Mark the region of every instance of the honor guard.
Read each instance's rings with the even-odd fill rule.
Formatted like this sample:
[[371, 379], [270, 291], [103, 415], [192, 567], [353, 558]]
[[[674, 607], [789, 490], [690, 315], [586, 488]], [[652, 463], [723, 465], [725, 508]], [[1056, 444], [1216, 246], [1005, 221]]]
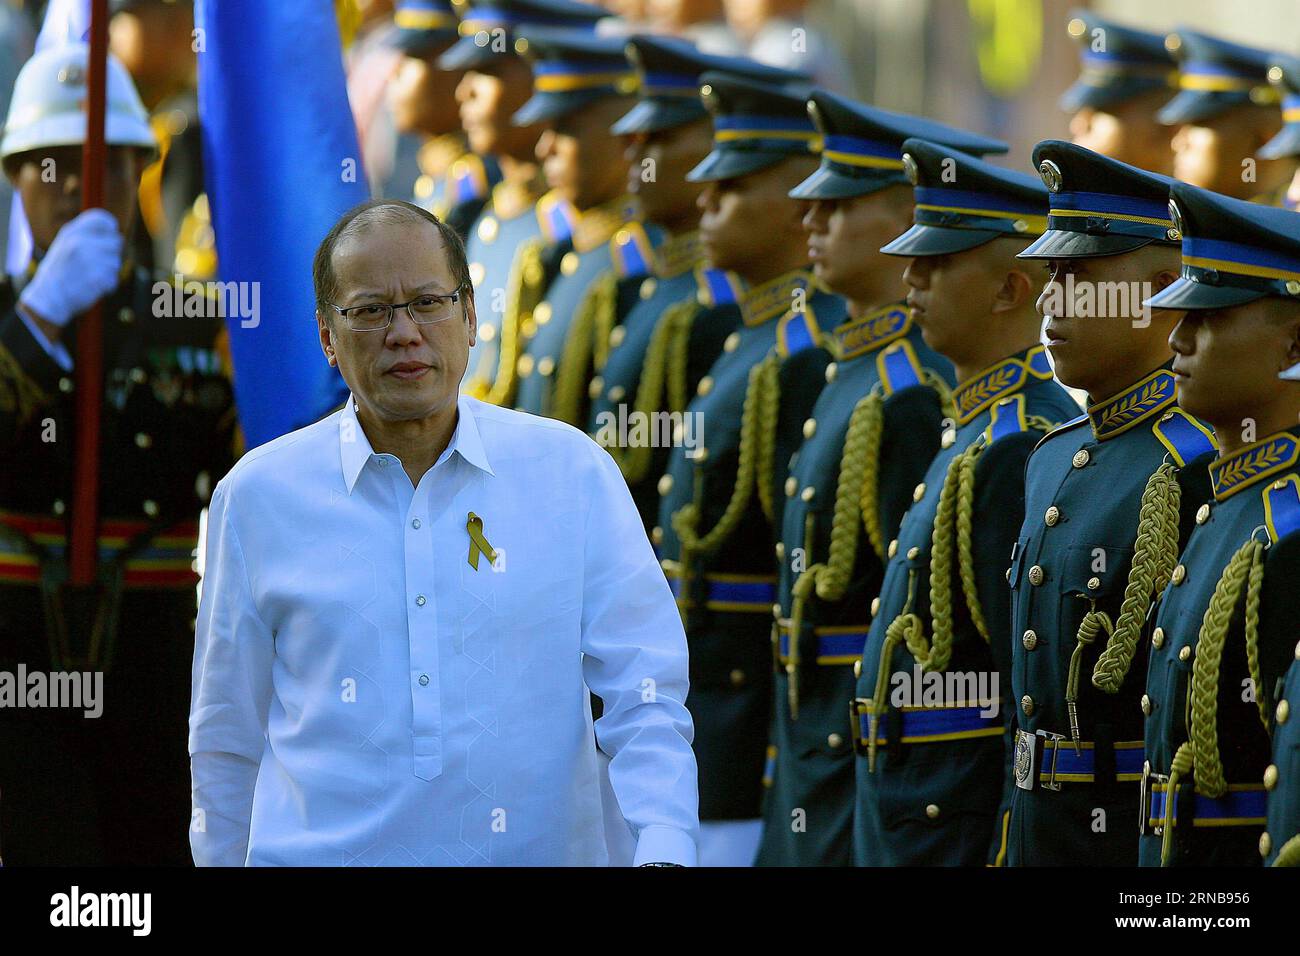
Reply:
[[1072, 12], [1068, 25], [1069, 36], [1079, 44], [1081, 65], [1079, 77], [1061, 98], [1060, 107], [1071, 115], [1070, 132], [1073, 143], [1141, 168], [1168, 174], [1172, 164], [1168, 129], [1155, 120], [1156, 111], [1169, 99], [1171, 87], [1177, 87], [1178, 68], [1172, 54], [1165, 48], [1165, 36], [1120, 25], [1083, 10]]
[[701, 75], [701, 95], [714, 120], [714, 149], [687, 177], [707, 184], [701, 199], [700, 235], [705, 258], [712, 270], [706, 305], [736, 300], [743, 324], [724, 343], [723, 352], [700, 382], [686, 412], [697, 440], [672, 449], [667, 471], [659, 480], [662, 562], [681, 607], [691, 651], [691, 707], [696, 729], [695, 745], [700, 771], [703, 863], [752, 864], [760, 832], [761, 783], [771, 708], [772, 670], [767, 641], [776, 588], [772, 554], [778, 510], [785, 500], [775, 492], [777, 416], [792, 405], [802, 422], [824, 380], [819, 366], [802, 380], [779, 379], [789, 357], [816, 346], [819, 321], [836, 326], [843, 314], [843, 301], [813, 286], [801, 225], [802, 208], [787, 192], [816, 169], [815, 130], [806, 113], [807, 85], [801, 81], [778, 85], [710, 71]]
[[416, 179], [414, 202], [451, 224], [463, 236], [481, 210], [493, 186], [501, 180], [501, 170], [494, 156], [469, 151], [455, 108], [454, 91], [461, 79], [462, 69], [445, 67], [439, 57], [458, 40], [458, 21], [448, 0], [398, 0], [394, 13], [393, 43], [405, 55], [390, 89], [396, 123], [403, 132], [416, 132], [428, 137], [419, 149], [417, 160], [421, 175]]
[[1258, 152], [1280, 130], [1279, 93], [1269, 84], [1268, 73], [1271, 56], [1267, 51], [1246, 47], [1182, 28], [1167, 37], [1166, 44], [1179, 61], [1179, 92], [1157, 114], [1158, 122], [1178, 128], [1171, 142], [1174, 155], [1173, 175], [1176, 179], [1235, 198], [1248, 199], [1268, 205], [1278, 205], [1296, 165], [1291, 159], [1266, 159]]
[[[1142, 717], [1137, 705], [1145, 685], [1147, 615], [1167, 582], [1199, 506], [1210, 496], [1205, 466], [1215, 450], [1211, 430], [1178, 407], [1168, 336], [1179, 316], [1166, 310], [1143, 311], [1139, 289], [1162, 289], [1180, 274], [1180, 235], [1168, 215], [1169, 180], [1068, 143], [1049, 141], [1037, 145], [1032, 158], [1049, 192], [1048, 230], [1019, 256], [1048, 262], [1050, 280], [1039, 302], [1057, 379], [1089, 395], [1088, 412], [1044, 437], [1028, 461], [1025, 476], [1025, 520], [1012, 555], [1008, 579], [1012, 590], [1011, 699], [1019, 708], [1007, 858], [1010, 865], [1136, 865], [1136, 795], [1143, 762]], [[1108, 287], [1132, 289], [1131, 297], [1089, 309], [1083, 296]]]
[[[1300, 58], [1275, 54], [1268, 70], [1269, 81], [1280, 91], [1283, 125], [1275, 136], [1258, 151], [1263, 159], [1274, 159], [1282, 157], [1300, 157]], [[1280, 203], [1285, 208], [1293, 210], [1300, 209], [1300, 167]]]
[[852, 666], [860, 657], [869, 624], [866, 607], [879, 590], [885, 548], [931, 458], [939, 449], [942, 396], [951, 392], [952, 365], [927, 347], [906, 306], [902, 264], [877, 250], [912, 224], [912, 191], [901, 161], [903, 141], [918, 133], [979, 153], [1005, 151], [1005, 144], [925, 120], [875, 109], [818, 91], [809, 100], [809, 112], [824, 143], [819, 169], [790, 195], [813, 204], [804, 219], [816, 280], [847, 301], [847, 317], [822, 335], [822, 349], [833, 361], [824, 368], [825, 385], [805, 421], [784, 420], [797, 436], [777, 443], [798, 448], [793, 458], [776, 459], [785, 500], [775, 553], [780, 568], [774, 626], [775, 698], [760, 865], [846, 865], [850, 862], [854, 783], [851, 737], [844, 718], [844, 702], [854, 694]]
[[521, 249], [515, 265], [522, 274], [519, 328], [510, 334], [519, 342], [514, 407], [581, 426], [587, 421], [588, 383], [584, 375], [564, 374], [565, 390], [558, 389], [561, 368], [576, 362], [585, 365], [591, 347], [583, 333], [617, 290], [609, 241], [632, 220], [632, 204], [627, 192], [627, 164], [622, 145], [609, 128], [628, 109], [637, 79], [626, 59], [623, 39], [578, 31], [536, 29], [525, 35], [524, 54], [534, 66], [534, 96], [515, 114], [515, 123], [545, 125], [536, 152], [551, 190], [536, 204], [544, 241]]
[[1182, 237], [1182, 277], [1148, 301], [1149, 307], [1184, 311], [1171, 336], [1181, 406], [1214, 426], [1221, 451], [1209, 466], [1213, 497], [1197, 511], [1194, 528], [1157, 605], [1145, 692], [1139, 704], [1145, 719], [1145, 761], [1140, 788], [1140, 863], [1145, 866], [1256, 865], [1272, 852], [1272, 838], [1264, 831], [1271, 735], [1294, 718], [1288, 698], [1277, 693], [1277, 679], [1291, 662], [1296, 640], [1295, 589], [1300, 519], [1300, 384], [1277, 376], [1300, 361], [1300, 214], [1254, 205], [1175, 182], [1171, 188], [1170, 214]]
[[721, 280], [705, 270], [698, 232], [700, 183], [688, 181], [684, 175], [710, 152], [713, 129], [699, 94], [700, 76], [710, 70], [761, 80], [785, 82], [798, 75], [743, 59], [713, 56], [675, 38], [632, 36], [626, 53], [637, 69], [639, 102], [613, 126], [613, 133], [632, 138], [628, 184], [645, 222], [625, 225], [611, 240], [611, 253], [619, 279], [618, 295], [607, 299], [603, 312], [594, 315], [589, 363], [574, 363], [563, 372], [582, 375], [588, 366], [597, 373], [590, 383], [591, 412], [586, 427], [619, 463], [652, 538], [659, 511], [658, 478], [665, 470], [674, 429], [684, 434], [686, 405], [741, 320], [733, 296], [709, 309], [702, 303], [713, 281]]
[[859, 749], [853, 845], [857, 865], [981, 865], [1000, 856], [999, 808], [1005, 797], [1009, 712], [1003, 700], [1010, 676], [1005, 563], [1023, 516], [1023, 466], [1040, 434], [1077, 413], [1078, 407], [1053, 377], [1044, 349], [1037, 343], [1040, 321], [1034, 306], [1038, 285], [1013, 257], [1046, 228], [1047, 194], [1038, 179], [1003, 169], [937, 144], [912, 138], [904, 144], [904, 161], [915, 182], [915, 225], [881, 251], [912, 258], [905, 273], [912, 315], [928, 345], [952, 361], [958, 379], [939, 451], [912, 493], [912, 501], [886, 551], [886, 569], [862, 656], [851, 719]]
[[519, 52], [526, 44], [517, 34], [541, 26], [563, 26], [577, 30], [592, 30], [597, 21], [609, 15], [601, 7], [567, 0], [479, 0], [463, 8], [459, 39], [437, 60], [442, 69], [465, 71], [456, 91], [462, 126], [474, 153], [494, 156], [503, 174], [466, 234], [467, 258], [476, 295], [478, 326], [462, 389], [471, 395], [498, 405], [513, 402], [519, 351], [518, 331], [538, 301], [531, 293], [543, 280], [537, 256], [556, 220], [553, 204], [548, 207], [552, 217], [544, 219], [535, 208], [546, 187], [536, 152], [541, 124], [516, 125], [511, 118], [533, 94], [533, 77], [529, 64]]
[[[193, 569], [199, 511], [232, 461], [233, 395], [212, 346], [224, 323], [211, 307], [122, 260], [138, 182], [156, 144], [142, 105], [123, 68], [111, 55], [107, 62], [105, 208], [78, 213], [85, 118], [87, 45], [77, 43], [36, 53], [19, 75], [0, 147], [5, 173], [20, 194], [32, 229], [35, 257], [25, 273], [0, 282], [0, 512], [0, 672], [103, 674], [102, 713], [88, 720], [81, 710], [0, 708], [0, 825], [9, 864], [185, 863], [189, 778], [183, 733], [188, 706], [197, 577]], [[103, 304], [103, 364], [97, 582], [86, 589], [68, 581], [76, 422], [74, 372], [79, 316], [98, 300]]]

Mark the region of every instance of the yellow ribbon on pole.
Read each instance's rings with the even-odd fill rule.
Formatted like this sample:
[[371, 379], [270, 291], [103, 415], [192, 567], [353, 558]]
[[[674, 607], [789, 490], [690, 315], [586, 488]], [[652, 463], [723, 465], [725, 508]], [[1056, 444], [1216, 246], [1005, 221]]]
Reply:
[[476, 572], [480, 553], [487, 558], [489, 562], [495, 562], [496, 552], [484, 536], [482, 519], [473, 512], [469, 512], [466, 528], [470, 538], [470, 547], [467, 561]]

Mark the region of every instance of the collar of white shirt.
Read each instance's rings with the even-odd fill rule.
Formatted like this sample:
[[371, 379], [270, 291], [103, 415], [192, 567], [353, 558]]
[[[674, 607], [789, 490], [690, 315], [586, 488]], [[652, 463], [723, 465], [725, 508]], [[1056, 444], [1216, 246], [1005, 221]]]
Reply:
[[[350, 394], [339, 420], [340, 461], [347, 490], [350, 495], [365, 464], [372, 458], [377, 457], [358, 419], [355, 398]], [[457, 401], [457, 425], [450, 442], [433, 467], [440, 465], [454, 453], [460, 455], [466, 462], [495, 477], [487, 456], [470, 400], [462, 394]]]

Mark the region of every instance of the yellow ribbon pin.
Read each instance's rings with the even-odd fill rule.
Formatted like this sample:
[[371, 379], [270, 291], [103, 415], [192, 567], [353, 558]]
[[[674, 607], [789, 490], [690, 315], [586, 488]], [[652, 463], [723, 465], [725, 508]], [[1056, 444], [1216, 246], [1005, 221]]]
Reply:
[[468, 512], [467, 531], [470, 537], [470, 547], [467, 560], [473, 569], [477, 571], [479, 555], [485, 556], [490, 562], [494, 562], [496, 557], [495, 550], [486, 539], [483, 533], [483, 520], [473, 512]]

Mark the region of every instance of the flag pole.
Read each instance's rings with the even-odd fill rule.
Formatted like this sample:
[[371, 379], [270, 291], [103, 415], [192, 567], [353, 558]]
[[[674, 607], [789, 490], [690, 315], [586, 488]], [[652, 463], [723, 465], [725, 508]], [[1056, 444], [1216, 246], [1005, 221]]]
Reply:
[[[70, 577], [73, 585], [88, 585], [94, 581], [96, 572], [99, 489], [100, 422], [103, 393], [102, 304], [98, 301], [78, 320], [76, 329], [74, 482], [70, 558]], [[107, 0], [90, 0], [89, 50], [87, 67], [86, 134], [83, 147], [81, 177], [83, 210], [102, 207], [106, 156], [105, 133], [107, 35]]]

